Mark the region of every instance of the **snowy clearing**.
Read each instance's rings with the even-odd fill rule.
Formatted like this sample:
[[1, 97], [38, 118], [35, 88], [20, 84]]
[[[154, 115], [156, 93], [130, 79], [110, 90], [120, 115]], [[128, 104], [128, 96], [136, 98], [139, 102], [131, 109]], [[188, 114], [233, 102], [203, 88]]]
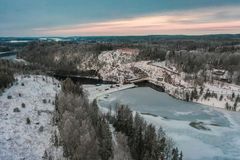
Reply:
[[50, 77], [40, 76], [16, 76], [17, 82], [10, 88], [5, 91], [0, 98], [0, 160], [37, 160], [41, 159], [44, 155], [45, 149], [49, 154], [49, 151], [54, 152], [54, 160], [61, 154], [56, 154], [62, 152], [60, 147], [57, 149], [53, 149], [52, 144], [51, 138], [56, 128], [52, 123], [52, 115], [54, 108], [55, 95], [59, 92], [58, 81]]

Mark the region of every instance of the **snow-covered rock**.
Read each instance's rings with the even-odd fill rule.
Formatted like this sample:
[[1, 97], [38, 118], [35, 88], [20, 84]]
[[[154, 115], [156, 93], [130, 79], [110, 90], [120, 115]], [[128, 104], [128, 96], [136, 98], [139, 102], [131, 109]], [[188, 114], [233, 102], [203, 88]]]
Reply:
[[100, 76], [101, 75], [104, 80], [116, 81], [117, 82], [122, 83], [127, 79], [131, 79], [135, 78], [135, 76], [132, 69], [131, 68], [133, 67], [132, 62], [134, 62], [135, 61], [139, 51], [134, 49], [118, 49], [120, 50], [106, 51], [102, 52], [98, 57], [99, 63], [103, 65], [99, 71]]

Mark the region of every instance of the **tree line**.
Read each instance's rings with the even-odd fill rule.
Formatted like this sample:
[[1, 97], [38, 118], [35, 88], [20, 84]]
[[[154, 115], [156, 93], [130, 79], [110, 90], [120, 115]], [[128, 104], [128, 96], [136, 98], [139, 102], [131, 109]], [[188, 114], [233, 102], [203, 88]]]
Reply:
[[[134, 116], [131, 110], [127, 107], [122, 105], [117, 106], [116, 113], [111, 115], [111, 111], [105, 114], [101, 113], [97, 105], [97, 101], [95, 99], [90, 105], [85, 94], [80, 86], [73, 83], [70, 79], [66, 79], [62, 84], [62, 91], [56, 97], [54, 122], [56, 123], [59, 129], [60, 137], [60, 141], [56, 138], [56, 144], [63, 146], [64, 152], [64, 156], [72, 160], [120, 160], [124, 159], [133, 160], [181, 160], [183, 157], [182, 153], [174, 145], [173, 141], [168, 137], [161, 127], [157, 132], [154, 126], [146, 123], [138, 113]], [[117, 144], [115, 146], [113, 142], [116, 137]], [[111, 124], [115, 131], [110, 129]]]
[[23, 62], [18, 62], [10, 60], [4, 59], [0, 59], [0, 90], [4, 90], [6, 88], [11, 86], [15, 80], [14, 75], [15, 74], [41, 74], [45, 73], [46, 69], [40, 65], [34, 64], [27, 64], [27, 65]]
[[68, 79], [62, 83], [62, 91], [56, 98], [56, 110], [55, 121], [59, 129], [62, 143], [64, 150], [64, 156], [72, 160], [85, 160], [89, 159], [94, 160], [109, 160], [112, 156], [113, 158], [112, 138], [108, 123], [105, 117], [99, 113], [97, 105], [89, 105], [87, 100], [82, 91], [81, 87], [75, 84], [69, 79]]
[[103, 43], [99, 42], [93, 43], [60, 42], [34, 42], [22, 48], [18, 56], [27, 60], [27, 61], [39, 64], [51, 69], [64, 72], [65, 71], [78, 72], [82, 70], [91, 69], [98, 70], [99, 68], [97, 56], [103, 51], [112, 50], [125, 47], [132, 48], [138, 48], [140, 52], [136, 60], [157, 60], [161, 61], [165, 60], [167, 52], [169, 52], [168, 60], [177, 65], [178, 68], [188, 73], [193, 73], [208, 67], [220, 68], [228, 70], [233, 73], [235, 71], [239, 72], [240, 60], [239, 48], [240, 40], [238, 39], [167, 39], [160, 39], [156, 40], [152, 36], [153, 40], [149, 39], [144, 41], [133, 41], [128, 43], [124, 42], [118, 43]]
[[132, 112], [126, 105], [117, 105], [115, 114], [112, 114], [111, 111], [107, 114], [108, 118], [115, 128], [117, 132], [121, 132], [125, 134], [128, 138], [128, 145], [130, 149], [132, 156], [134, 160], [183, 160], [183, 155], [174, 144], [171, 138], [168, 137], [161, 127], [156, 133], [156, 128], [151, 124], [147, 124], [145, 120], [137, 112], [134, 116]]
[[113, 50], [114, 46], [110, 44], [104, 43], [106, 44], [100, 44], [96, 43], [93, 44], [89, 43], [61, 42], [32, 42], [27, 46], [22, 49], [18, 56], [32, 63], [41, 65], [45, 67], [58, 73], [59, 74], [69, 74], [73, 73], [77, 74], [87, 70], [98, 70], [98, 65], [97, 56], [103, 51], [109, 50]]
[[4, 60], [0, 60], [0, 92], [2, 91], [6, 88], [12, 85], [15, 79], [14, 78], [14, 73], [13, 71], [9, 69], [9, 62]]

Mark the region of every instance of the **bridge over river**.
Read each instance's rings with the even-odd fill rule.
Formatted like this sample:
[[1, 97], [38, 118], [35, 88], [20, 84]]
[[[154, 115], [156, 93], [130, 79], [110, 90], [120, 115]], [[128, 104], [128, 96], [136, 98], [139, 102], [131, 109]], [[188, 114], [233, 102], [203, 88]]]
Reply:
[[146, 77], [144, 78], [135, 79], [128, 81], [131, 83], [135, 84], [139, 86], [148, 86], [155, 89], [156, 90], [160, 91], [164, 91], [165, 89], [165, 85], [167, 84], [163, 81], [154, 80], [148, 77]]

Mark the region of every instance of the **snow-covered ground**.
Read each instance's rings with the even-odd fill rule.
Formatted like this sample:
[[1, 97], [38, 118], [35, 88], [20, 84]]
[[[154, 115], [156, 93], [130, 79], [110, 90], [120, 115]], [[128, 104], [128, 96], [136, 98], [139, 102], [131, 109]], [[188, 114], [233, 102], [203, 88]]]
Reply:
[[[238, 95], [240, 95], [240, 86], [228, 83], [220, 83], [216, 81], [213, 81], [215, 82], [211, 84], [209, 83], [205, 83], [204, 85], [204, 89], [203, 93], [199, 99], [193, 101], [195, 102], [206, 105], [210, 106], [224, 109], [226, 107], [226, 103], [232, 107], [234, 106], [235, 100]], [[210, 97], [206, 99], [205, 100], [203, 96], [204, 96], [208, 89], [210, 93], [215, 92], [213, 93], [217, 94], [217, 98], [212, 98]], [[238, 103], [236, 109], [238, 112], [240, 109], [240, 103]], [[219, 99], [221, 95], [223, 96], [222, 100], [219, 100]], [[233, 99], [232, 96], [233, 92], [235, 95], [235, 97]]]
[[151, 63], [151, 65], [163, 68], [166, 70], [175, 74], [177, 74], [176, 68], [174, 66], [170, 67], [172, 68], [168, 67], [167, 68], [166, 61], [162, 61], [160, 62], [155, 62]]
[[[17, 82], [10, 88], [5, 90], [5, 91], [0, 98], [0, 160], [40, 160], [44, 156], [45, 152], [53, 154], [53, 159], [61, 158], [62, 153], [61, 147], [54, 149], [52, 139], [53, 134], [57, 127], [52, 125], [52, 120], [54, 108], [55, 95], [59, 92], [58, 81], [50, 77], [42, 76], [16, 76]], [[18, 108], [20, 112], [14, 112], [14, 108]], [[30, 124], [27, 124], [27, 118], [31, 119], [30, 120]], [[24, 102], [25, 106], [21, 106]], [[42, 102], [46, 100], [46, 103]]]
[[108, 84], [103, 84], [101, 85], [83, 85], [83, 90], [84, 88], [86, 95], [87, 93], [89, 102], [91, 102], [98, 97], [110, 94], [111, 93], [126, 89], [135, 87], [135, 85], [133, 84], [124, 84], [126, 85], [119, 84], [115, 85], [117, 84], [112, 85]]
[[217, 81], [214, 81], [214, 83], [206, 83], [205, 82], [204, 87], [209, 89], [211, 93], [212, 91], [218, 94], [221, 94], [226, 96], [231, 95], [233, 94], [231, 93], [235, 93], [235, 95], [236, 95], [240, 94], [240, 86], [238, 85], [236, 85], [228, 83], [219, 83], [218, 85]]
[[126, 52], [126, 50], [114, 50], [112, 51], [105, 51], [101, 53], [98, 57], [98, 59], [102, 67], [101, 68], [99, 71], [99, 73], [102, 77], [105, 80], [118, 81], [116, 82], [122, 83], [127, 79], [135, 78], [135, 76], [131, 68], [132, 66], [132, 62], [134, 62], [138, 53], [138, 51], [136, 50], [130, 50]]

